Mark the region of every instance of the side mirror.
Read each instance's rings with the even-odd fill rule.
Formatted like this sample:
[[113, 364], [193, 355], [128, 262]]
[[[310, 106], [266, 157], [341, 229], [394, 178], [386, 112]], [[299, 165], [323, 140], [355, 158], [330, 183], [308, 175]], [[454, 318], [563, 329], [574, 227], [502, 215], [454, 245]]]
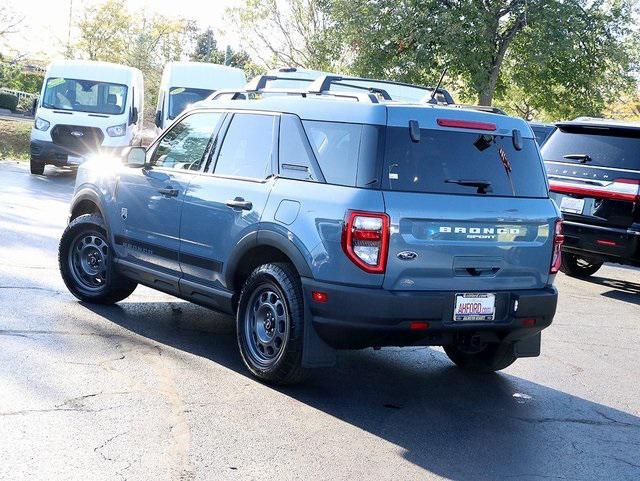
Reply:
[[131, 113], [130, 116], [130, 124], [137, 124], [137, 123], [139, 119], [139, 115], [137, 107], [132, 107]]
[[146, 149], [142, 147], [130, 147], [124, 158], [124, 163], [127, 167], [134, 168], [141, 168], [145, 166], [146, 162]]
[[158, 128], [162, 128], [162, 112], [163, 111], [160, 110], [156, 111], [155, 120], [155, 124]]

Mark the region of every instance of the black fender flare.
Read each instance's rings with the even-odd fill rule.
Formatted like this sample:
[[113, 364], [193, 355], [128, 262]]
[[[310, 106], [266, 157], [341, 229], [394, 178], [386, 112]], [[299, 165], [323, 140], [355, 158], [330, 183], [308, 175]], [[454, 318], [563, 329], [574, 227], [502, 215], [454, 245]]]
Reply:
[[68, 220], [70, 223], [74, 210], [79, 203], [86, 200], [90, 201], [95, 204], [101, 217], [102, 217], [107, 233], [108, 238], [112, 241], [111, 232], [101, 197], [95, 190], [89, 187], [84, 187], [77, 191], [71, 201]]
[[262, 246], [267, 246], [275, 248], [281, 251], [290, 259], [300, 276], [313, 278], [312, 272], [310, 266], [298, 247], [284, 235], [270, 230], [258, 230], [250, 233], [246, 235], [237, 243], [232, 255], [229, 258], [224, 269], [224, 277], [227, 288], [232, 289], [234, 276], [237, 268], [245, 254], [251, 249]]

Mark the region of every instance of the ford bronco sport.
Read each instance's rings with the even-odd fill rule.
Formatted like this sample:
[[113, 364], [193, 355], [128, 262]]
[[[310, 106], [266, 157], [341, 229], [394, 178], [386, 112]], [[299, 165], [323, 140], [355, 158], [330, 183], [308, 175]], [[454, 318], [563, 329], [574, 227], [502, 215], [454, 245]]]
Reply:
[[293, 383], [313, 367], [333, 365], [336, 349], [418, 345], [442, 346], [452, 361], [462, 368], [482, 372], [504, 369], [520, 357], [539, 356], [541, 331], [552, 323], [558, 294], [552, 283], [560, 265], [561, 227], [558, 209], [550, 199], [542, 161], [532, 131], [524, 121], [502, 115], [423, 102], [393, 102], [382, 81], [360, 80], [373, 86], [365, 90], [341, 88], [348, 79], [326, 76], [313, 81], [308, 89], [286, 90], [265, 89], [263, 81], [236, 92], [220, 92], [179, 117], [147, 150], [132, 147], [125, 161], [111, 171], [90, 161], [79, 169], [69, 224], [60, 240], [59, 263], [64, 282], [75, 296], [86, 302], [113, 303], [125, 299], [139, 283], [236, 316], [238, 348], [248, 369], [261, 380], [276, 383]]
[[550, 182], [551, 196], [561, 208], [564, 219], [566, 241], [563, 246], [562, 269], [568, 276], [585, 277], [594, 274], [605, 261], [636, 266], [640, 266], [640, 124], [618, 122], [604, 119], [581, 118], [574, 121], [559, 123], [556, 130], [541, 149]]

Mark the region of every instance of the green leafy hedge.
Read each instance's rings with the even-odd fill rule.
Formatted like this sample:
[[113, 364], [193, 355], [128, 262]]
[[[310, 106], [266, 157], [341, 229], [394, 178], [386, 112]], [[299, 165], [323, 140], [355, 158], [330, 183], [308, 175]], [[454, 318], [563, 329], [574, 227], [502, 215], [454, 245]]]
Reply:
[[0, 108], [7, 109], [11, 110], [12, 112], [16, 110], [18, 103], [18, 97], [7, 93], [0, 93]]

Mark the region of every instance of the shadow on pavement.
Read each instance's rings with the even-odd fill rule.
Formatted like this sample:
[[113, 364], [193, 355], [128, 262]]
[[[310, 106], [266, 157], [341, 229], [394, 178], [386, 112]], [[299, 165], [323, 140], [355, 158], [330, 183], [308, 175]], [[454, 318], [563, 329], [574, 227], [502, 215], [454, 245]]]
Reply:
[[[640, 420], [637, 416], [505, 373], [483, 376], [469, 375], [454, 368], [439, 350], [425, 348], [340, 352], [337, 368], [316, 370], [304, 385], [273, 389], [398, 446], [406, 459], [429, 472], [454, 480], [538, 480], [543, 478], [587, 480], [640, 480]], [[119, 306], [106, 307], [84, 304], [87, 308], [128, 330], [152, 340], [212, 361], [248, 377], [237, 350], [233, 319], [187, 303], [123, 303]]]
[[603, 286], [612, 288], [613, 290], [602, 293], [602, 296], [638, 305], [640, 305], [640, 284], [638, 283], [627, 281], [593, 276], [585, 279], [586, 281], [598, 284]]

